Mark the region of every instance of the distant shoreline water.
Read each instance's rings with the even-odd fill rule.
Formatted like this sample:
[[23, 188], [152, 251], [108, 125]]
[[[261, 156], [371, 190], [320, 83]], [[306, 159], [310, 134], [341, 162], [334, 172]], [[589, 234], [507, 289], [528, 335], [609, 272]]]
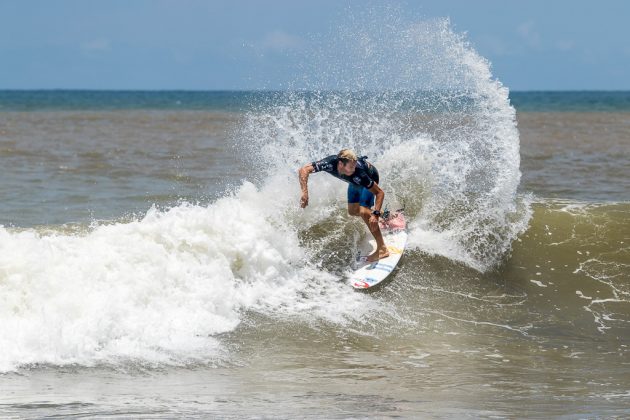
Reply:
[[[306, 97], [317, 93], [309, 91], [238, 90], [212, 91], [190, 91], [168, 90], [161, 91], [129, 90], [60, 90], [0, 90], [0, 111], [81, 110], [199, 110], [237, 112], [249, 110], [267, 102], [295, 92]], [[512, 105], [521, 112], [630, 112], [630, 91], [512, 91], [509, 96]], [[430, 93], [418, 91], [417, 96], [420, 100]]]

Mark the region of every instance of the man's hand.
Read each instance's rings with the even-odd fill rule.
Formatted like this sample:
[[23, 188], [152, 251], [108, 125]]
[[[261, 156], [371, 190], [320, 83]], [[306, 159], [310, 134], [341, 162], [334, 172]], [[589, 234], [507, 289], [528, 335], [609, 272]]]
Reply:
[[301, 208], [304, 208], [308, 206], [309, 196], [308, 198], [308, 193], [303, 193], [301, 198], [300, 203]]

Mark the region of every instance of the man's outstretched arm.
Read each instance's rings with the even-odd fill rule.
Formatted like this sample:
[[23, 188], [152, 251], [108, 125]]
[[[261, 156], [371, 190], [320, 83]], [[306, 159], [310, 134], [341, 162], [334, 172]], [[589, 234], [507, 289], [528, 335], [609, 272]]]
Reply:
[[308, 179], [309, 175], [315, 171], [314, 167], [313, 167], [312, 163], [309, 163], [300, 168], [298, 172], [300, 185], [302, 193], [300, 204], [301, 208], [305, 208], [308, 204]]

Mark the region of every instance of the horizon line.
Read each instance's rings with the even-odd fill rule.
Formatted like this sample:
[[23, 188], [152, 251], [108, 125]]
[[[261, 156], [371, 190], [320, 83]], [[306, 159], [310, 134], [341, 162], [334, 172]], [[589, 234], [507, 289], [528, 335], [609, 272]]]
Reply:
[[[267, 92], [271, 93], [286, 92], [341, 92], [346, 90], [340, 89], [262, 89], [258, 88], [254, 89], [243, 89], [239, 88], [233, 89], [183, 89], [173, 88], [163, 89], [147, 88], [143, 89], [131, 88], [127, 89], [113, 88], [112, 89], [106, 88], [0, 88], [0, 92], [148, 92], [152, 93], [165, 92], [214, 93], [221, 93], [236, 92], [240, 93], [253, 92]], [[510, 93], [547, 93], [551, 92], [563, 93], [570, 92], [577, 93], [581, 92], [598, 93], [630, 92], [630, 89], [508, 89]], [[391, 90], [384, 90], [367, 89], [363, 90], [352, 90], [358, 92], [405, 92], [414, 91], [409, 89]], [[429, 90], [423, 89], [414, 90], [418, 92]], [[435, 89], [439, 91], [445, 89]]]

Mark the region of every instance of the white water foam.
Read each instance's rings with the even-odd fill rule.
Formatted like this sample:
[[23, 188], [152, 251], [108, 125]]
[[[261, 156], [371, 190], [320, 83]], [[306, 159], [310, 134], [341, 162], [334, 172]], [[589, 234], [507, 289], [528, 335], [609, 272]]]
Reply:
[[41, 234], [33, 230], [14, 232], [0, 227], [0, 372], [31, 364], [76, 364], [116, 363], [127, 360], [148, 364], [160, 363], [175, 364], [212, 361], [221, 357], [220, 343], [212, 336], [234, 329], [242, 319], [244, 311], [254, 311], [279, 316], [297, 316], [306, 312], [311, 318], [341, 323], [360, 318], [370, 311], [378, 311], [375, 304], [365, 296], [349, 293], [339, 279], [316, 268], [310, 263], [306, 251], [300, 248], [295, 231], [276, 217], [276, 208], [259, 204], [276, 191], [262, 191], [246, 182], [234, 195], [221, 199], [207, 207], [182, 205], [163, 212], [152, 208], [141, 221], [97, 226], [83, 235]]

